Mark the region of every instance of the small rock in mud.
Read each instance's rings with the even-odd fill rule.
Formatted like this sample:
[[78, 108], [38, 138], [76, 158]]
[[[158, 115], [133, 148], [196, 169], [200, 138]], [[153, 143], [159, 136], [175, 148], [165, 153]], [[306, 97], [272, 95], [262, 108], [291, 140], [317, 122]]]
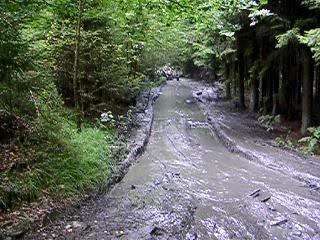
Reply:
[[271, 199], [271, 196], [267, 196], [269, 197], [266, 197], [260, 201], [263, 203], [265, 203]]
[[275, 212], [277, 210], [273, 207], [271, 206], [270, 205], [268, 209], [271, 211]]
[[158, 227], [154, 227], [150, 232], [150, 235], [155, 236], [160, 236], [164, 234], [165, 233], [164, 229]]
[[198, 237], [197, 233], [190, 233], [192, 234], [188, 233], [186, 236], [186, 240], [197, 240], [198, 238]]
[[302, 236], [302, 232], [300, 231], [296, 231], [292, 234], [295, 236], [300, 237]]
[[311, 240], [319, 240], [320, 238], [320, 234], [317, 234], [314, 236], [313, 237]]
[[124, 231], [116, 231], [115, 234], [117, 237], [120, 237], [124, 235]]
[[73, 221], [72, 223], [72, 227], [75, 228], [81, 228], [85, 225], [82, 223], [77, 221]]
[[[258, 196], [261, 190], [260, 189], [256, 189], [258, 190], [253, 191], [249, 196], [255, 197]], [[258, 194], [258, 195], [257, 196], [257, 194]]]
[[67, 230], [72, 228], [72, 226], [73, 225], [69, 224], [65, 226], [66, 231]]
[[284, 218], [280, 218], [282, 219], [271, 221], [270, 224], [272, 226], [279, 226], [284, 224], [288, 222], [288, 219]]

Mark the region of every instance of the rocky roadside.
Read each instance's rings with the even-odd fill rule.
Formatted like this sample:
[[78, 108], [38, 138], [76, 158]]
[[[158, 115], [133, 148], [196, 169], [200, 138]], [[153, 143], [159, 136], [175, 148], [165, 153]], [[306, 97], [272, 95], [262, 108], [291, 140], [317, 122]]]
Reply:
[[[0, 240], [7, 240], [20, 239], [32, 232], [54, 221], [62, 215], [66, 215], [74, 213], [78, 209], [87, 202], [92, 200], [101, 195], [101, 190], [95, 192], [84, 194], [79, 200], [63, 200], [59, 203], [49, 199], [41, 199], [40, 202], [27, 204], [17, 211], [12, 211], [1, 218], [0, 227]], [[109, 190], [124, 177], [130, 167], [138, 158], [143, 152], [148, 142], [153, 122], [153, 113], [154, 115], [153, 105], [155, 101], [161, 93], [161, 89], [163, 85], [144, 92], [137, 98], [137, 103], [133, 110], [134, 127], [131, 131], [131, 137], [127, 140], [128, 153], [125, 159], [118, 164], [113, 173], [102, 188]]]

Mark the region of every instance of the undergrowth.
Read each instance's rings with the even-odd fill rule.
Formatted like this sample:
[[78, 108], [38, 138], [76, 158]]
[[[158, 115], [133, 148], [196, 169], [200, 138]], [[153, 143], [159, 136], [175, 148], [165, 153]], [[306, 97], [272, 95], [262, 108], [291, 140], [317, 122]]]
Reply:
[[320, 155], [320, 127], [310, 127], [312, 128], [308, 128], [308, 132], [307, 136], [304, 137], [299, 139], [295, 138], [292, 137], [290, 131], [284, 136], [277, 137], [275, 140], [278, 145], [286, 147], [293, 150], [297, 150], [307, 155]]
[[12, 158], [17, 155], [20, 161], [0, 172], [0, 210], [8, 210], [17, 207], [22, 203], [27, 202], [37, 201], [42, 198], [48, 198], [57, 200], [76, 197], [87, 191], [103, 187], [114, 170], [117, 163], [120, 159], [124, 157], [126, 150], [124, 143], [119, 140], [118, 134], [116, 129], [111, 127], [106, 127], [100, 124], [86, 124], [81, 131], [78, 131], [72, 113], [68, 112], [62, 108], [61, 99], [50, 85], [48, 91], [44, 91], [38, 95], [36, 99], [39, 116], [32, 124], [33, 132], [27, 141], [16, 146], [17, 151], [13, 152], [9, 152], [8, 157]]
[[118, 142], [115, 132], [103, 130], [96, 128], [85, 128], [82, 132], [73, 131], [68, 138], [59, 143], [44, 143], [38, 146], [33, 146], [33, 150], [34, 154], [22, 168], [20, 167], [1, 173], [0, 194], [0, 208], [5, 209], [13, 207], [18, 204], [25, 201], [35, 201], [41, 197], [59, 198], [62, 197], [74, 197], [84, 191], [103, 186], [106, 182], [119, 158], [124, 155], [124, 147]]

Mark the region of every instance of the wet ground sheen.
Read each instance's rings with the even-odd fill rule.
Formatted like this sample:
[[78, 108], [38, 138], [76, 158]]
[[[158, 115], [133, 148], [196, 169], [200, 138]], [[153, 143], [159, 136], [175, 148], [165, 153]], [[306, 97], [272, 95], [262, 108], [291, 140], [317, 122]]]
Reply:
[[[86, 204], [75, 214], [59, 221], [38, 234], [34, 235], [29, 239], [170, 239], [320, 239], [320, 193], [305, 186], [304, 182], [290, 174], [286, 174], [286, 169], [274, 168], [262, 163], [251, 161], [237, 154], [229, 152], [207, 124], [207, 118], [192, 95], [192, 84], [186, 80], [179, 81], [171, 81], [163, 88], [162, 93], [155, 105], [154, 124], [150, 140], [145, 152], [120, 183], [115, 186], [111, 192]], [[272, 156], [281, 162], [282, 155], [272, 151]]]

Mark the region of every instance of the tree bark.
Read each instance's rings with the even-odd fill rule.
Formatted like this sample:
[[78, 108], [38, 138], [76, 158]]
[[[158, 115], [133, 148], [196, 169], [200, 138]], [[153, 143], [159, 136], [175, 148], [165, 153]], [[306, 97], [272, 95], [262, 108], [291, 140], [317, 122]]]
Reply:
[[76, 27], [75, 48], [74, 55], [74, 59], [73, 80], [73, 90], [75, 107], [77, 112], [77, 126], [79, 130], [81, 130], [82, 120], [79, 97], [81, 99], [81, 95], [79, 96], [78, 86], [82, 86], [81, 85], [78, 78], [79, 72], [79, 54], [80, 48], [81, 32], [81, 28], [82, 8], [82, 0], [78, 0], [78, 15]]
[[250, 104], [251, 102], [250, 109], [250, 110], [254, 112], [258, 112], [259, 108], [259, 82], [258, 78], [255, 73], [252, 80], [251, 93], [251, 99]]
[[[252, 73], [251, 86], [251, 93], [250, 106], [250, 110], [253, 112], [258, 112], [259, 108], [259, 76], [258, 72], [256, 68], [255, 67]], [[249, 64], [254, 66], [258, 64], [259, 58], [260, 56], [261, 58], [261, 51], [258, 50], [260, 50], [256, 39], [254, 39], [253, 41], [253, 45], [252, 62]]]
[[301, 132], [302, 134], [306, 134], [308, 129], [311, 125], [312, 104], [313, 92], [313, 65], [312, 56], [309, 50], [310, 49], [304, 49], [303, 60], [303, 73], [302, 94], [302, 119]]
[[230, 75], [231, 75], [230, 73], [231, 71], [229, 67], [230, 67], [227, 63], [225, 66], [225, 79], [226, 77], [225, 81], [226, 95], [226, 99], [231, 99], [231, 80]]
[[291, 120], [296, 120], [297, 118], [295, 110], [296, 110], [295, 101], [295, 96], [297, 81], [297, 74], [298, 70], [297, 59], [297, 54], [294, 48], [289, 48], [289, 56], [288, 63], [287, 67], [289, 72], [288, 78], [289, 76], [287, 88], [288, 96], [288, 104], [287, 115], [290, 121]]
[[241, 43], [239, 40], [238, 45], [238, 52], [239, 70], [239, 108], [244, 109], [245, 107], [245, 95], [244, 91], [245, 91], [244, 81], [245, 76], [244, 69], [245, 69], [244, 62], [244, 57], [243, 46], [242, 48]]
[[232, 65], [232, 80], [233, 96], [237, 96], [237, 62], [234, 62]]
[[279, 110], [282, 115], [286, 115], [287, 114], [286, 110], [288, 107], [288, 93], [287, 95], [288, 90], [286, 89], [288, 89], [287, 84], [288, 86], [288, 71], [287, 66], [288, 58], [287, 60], [286, 56], [281, 56], [279, 72]]
[[275, 67], [274, 65], [273, 76], [273, 83], [274, 81], [273, 88], [273, 100], [272, 115], [276, 116], [279, 112], [279, 76], [279, 68], [277, 64]]
[[316, 86], [315, 93], [315, 103], [319, 104], [318, 105], [317, 107], [319, 107], [320, 99], [320, 67], [318, 66], [316, 66], [315, 73], [315, 82]]

